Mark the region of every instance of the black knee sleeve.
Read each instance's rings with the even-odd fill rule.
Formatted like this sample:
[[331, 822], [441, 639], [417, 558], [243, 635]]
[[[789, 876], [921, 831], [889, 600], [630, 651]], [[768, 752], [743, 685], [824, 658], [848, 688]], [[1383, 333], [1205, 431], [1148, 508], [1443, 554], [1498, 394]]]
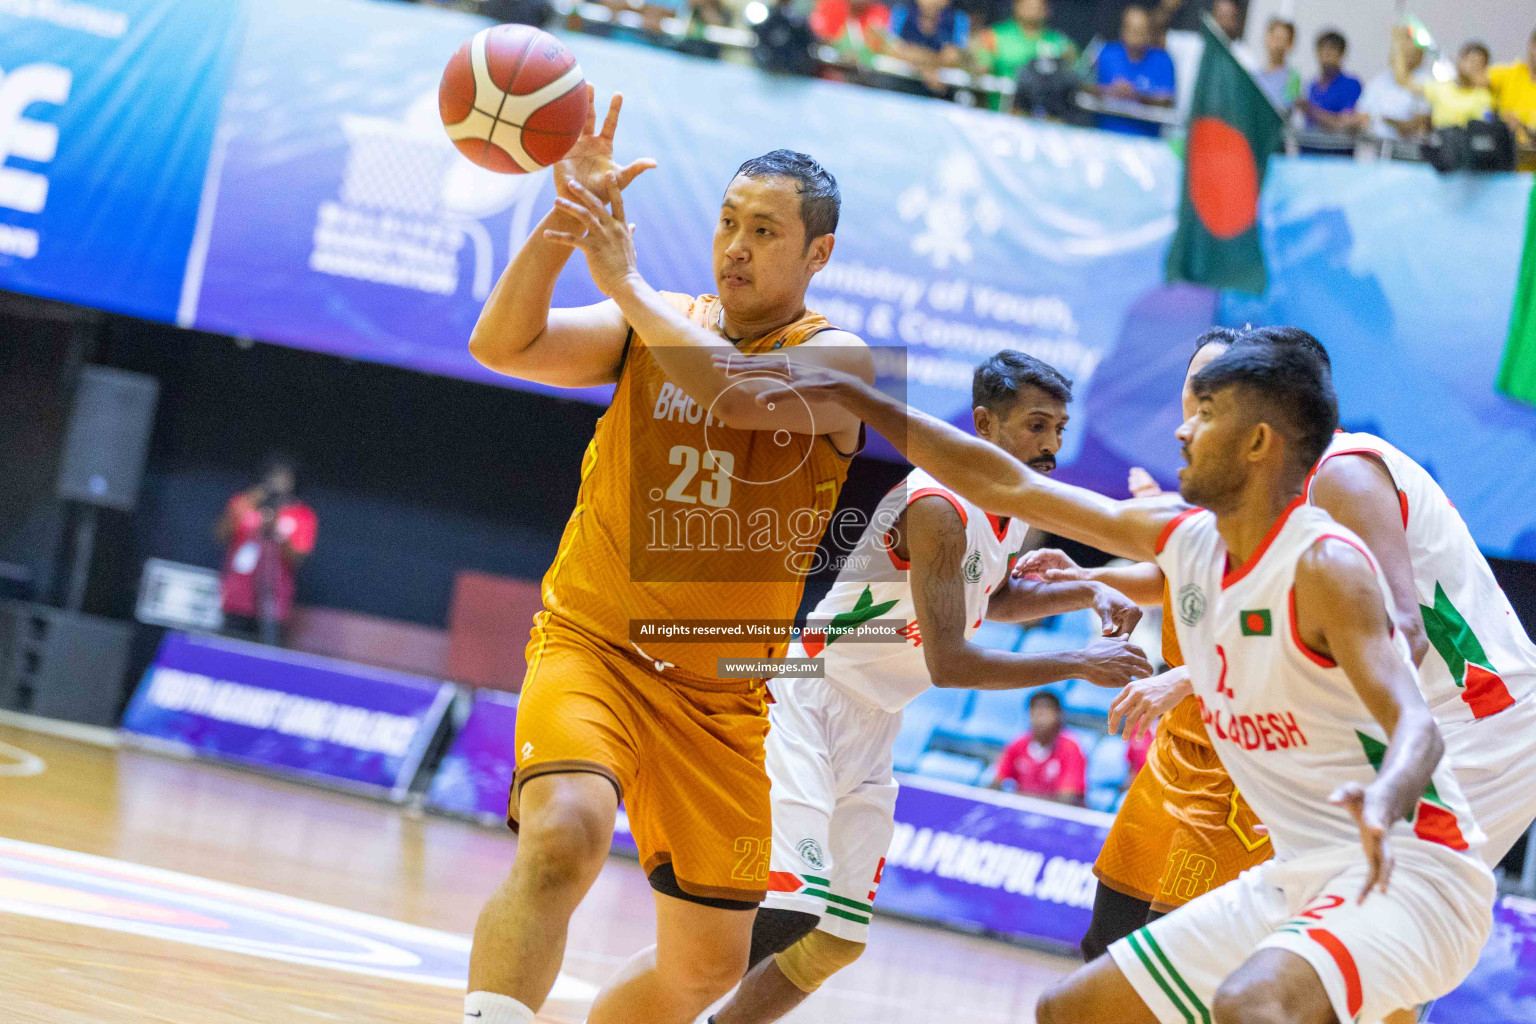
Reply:
[[1080, 947], [1086, 961], [1091, 961], [1104, 954], [1110, 945], [1148, 923], [1151, 911], [1149, 903], [1113, 890], [1100, 882], [1097, 886], [1090, 927], [1081, 942]]
[[769, 956], [779, 953], [812, 931], [820, 921], [817, 915], [796, 911], [759, 907], [753, 928], [749, 958], [749, 969]]

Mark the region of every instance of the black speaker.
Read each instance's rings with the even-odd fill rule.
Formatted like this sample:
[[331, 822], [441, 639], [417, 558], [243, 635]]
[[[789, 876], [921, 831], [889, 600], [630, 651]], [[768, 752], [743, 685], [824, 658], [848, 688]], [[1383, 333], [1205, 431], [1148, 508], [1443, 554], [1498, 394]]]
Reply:
[[114, 726], [122, 701], [133, 633], [132, 624], [23, 602], [0, 603], [0, 708], [47, 717], [103, 726]]
[[57, 486], [58, 496], [88, 504], [130, 511], [136, 506], [159, 390], [158, 380], [148, 375], [101, 366], [85, 366], [82, 373], [69, 420]]

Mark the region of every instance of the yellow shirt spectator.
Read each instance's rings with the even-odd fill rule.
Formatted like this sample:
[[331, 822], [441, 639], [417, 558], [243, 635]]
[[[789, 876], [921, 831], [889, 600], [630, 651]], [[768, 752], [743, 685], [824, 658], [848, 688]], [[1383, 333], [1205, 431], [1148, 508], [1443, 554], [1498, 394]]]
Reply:
[[1484, 119], [1493, 108], [1493, 95], [1487, 87], [1466, 87], [1454, 82], [1428, 81], [1422, 86], [1423, 93], [1430, 103], [1432, 123], [1435, 128], [1462, 126], [1472, 121]]
[[1507, 115], [1530, 127], [1536, 127], [1536, 80], [1530, 66], [1523, 62], [1491, 67], [1487, 73], [1495, 105], [1500, 114]]

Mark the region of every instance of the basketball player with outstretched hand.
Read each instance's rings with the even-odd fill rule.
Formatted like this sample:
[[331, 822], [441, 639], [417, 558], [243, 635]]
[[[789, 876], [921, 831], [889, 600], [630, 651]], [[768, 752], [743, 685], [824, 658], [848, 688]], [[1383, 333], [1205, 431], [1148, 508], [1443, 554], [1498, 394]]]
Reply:
[[[863, 954], [884, 861], [892, 840], [898, 787], [893, 771], [893, 747], [907, 705], [933, 686], [985, 690], [1020, 689], [1077, 677], [1114, 688], [1151, 673], [1145, 655], [1125, 639], [1142, 614], [1129, 599], [1103, 584], [1010, 578], [1009, 568], [1024, 546], [1029, 524], [988, 514], [920, 471], [916, 469], [881, 500], [830, 590], [809, 615], [804, 636], [789, 648], [791, 658], [817, 657], [823, 665], [823, 678], [776, 679], [766, 760], [772, 784], [774, 836], [769, 895], [754, 924], [753, 969], [710, 1024], [772, 1024]], [[977, 367], [973, 379], [973, 421], [978, 435], [1045, 474], [1053, 470], [1067, 423], [1072, 383], [1052, 367], [1024, 353], [1004, 349]], [[983, 620], [1025, 621], [1087, 607], [1097, 610], [1105, 636], [1082, 650], [1024, 653], [991, 650], [970, 641]], [[874, 619], [901, 621], [902, 643], [867, 642], [835, 631]]]
[[847, 374], [794, 367], [789, 385], [761, 401], [835, 399], [905, 448], [907, 457], [976, 504], [1125, 557], [1158, 562], [1173, 595], [1177, 634], [1204, 721], [1224, 765], [1270, 832], [1276, 858], [1133, 933], [1043, 995], [1036, 1011], [1040, 1024], [1259, 1024], [1370, 1021], [1449, 992], [1471, 971], [1490, 929], [1494, 881], [1480, 854], [1486, 838], [1473, 820], [1422, 694], [1406, 640], [1390, 621], [1391, 587], [1361, 540], [1304, 499], [1309, 474], [1332, 440], [1338, 412], [1327, 367], [1316, 355], [1296, 346], [1237, 346], [1194, 376], [1195, 412], [1177, 431], [1188, 465], [1179, 473], [1182, 502], [1166, 499], [1116, 501], [1053, 481], [946, 424], [909, 409]]
[[[782, 657], [784, 640], [688, 643], [635, 634], [631, 621], [733, 618], [794, 620], [803, 588], [802, 557], [814, 551], [861, 439], [858, 419], [831, 403], [785, 404], [770, 412], [753, 401], [765, 381], [735, 381], [713, 364], [711, 355], [779, 351], [781, 366], [812, 363], [873, 379], [865, 345], [804, 307], [806, 287], [832, 254], [840, 197], [833, 177], [806, 155], [779, 150], [743, 164], [726, 189], [713, 239], [713, 269], [720, 296], [657, 293], [639, 273], [621, 191], [651, 163], [615, 164], [612, 146], [621, 101], [615, 97], [601, 133], [591, 112], [583, 135], [554, 170], [557, 201], [504, 273], [473, 331], [471, 353], [500, 373], [564, 387], [617, 386], [583, 459], [579, 497], [543, 586], [544, 607], [534, 622], [516, 728], [517, 759], [508, 816], [521, 835], [511, 872], [483, 909], [475, 931], [464, 1020], [482, 1024], [530, 1024], [558, 976], [569, 918], [606, 861], [620, 799], [654, 893], [658, 943], [625, 964], [597, 995], [588, 1019], [595, 1024], [686, 1024], [732, 987], [746, 969], [755, 909], [766, 893], [771, 842], [769, 784], [764, 768], [767, 698], [764, 679], [719, 678], [717, 660]], [[720, 529], [806, 518], [820, 516], [815, 537], [803, 531], [775, 546], [709, 548]], [[557, 276], [575, 248], [607, 301], [577, 309], [550, 309]], [[702, 509], [707, 529], [687, 529]]]

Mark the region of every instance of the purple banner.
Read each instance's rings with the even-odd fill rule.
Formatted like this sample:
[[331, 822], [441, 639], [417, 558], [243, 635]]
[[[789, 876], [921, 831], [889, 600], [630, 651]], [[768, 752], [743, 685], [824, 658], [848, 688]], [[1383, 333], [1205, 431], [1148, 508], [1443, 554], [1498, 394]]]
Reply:
[[896, 809], [896, 827], [875, 906], [883, 911], [957, 927], [1076, 948], [1089, 924], [1096, 883], [1092, 867], [1113, 819], [1109, 815], [903, 774]]
[[[492, 825], [505, 825], [515, 760], [514, 747], [517, 697], [496, 691], [481, 690], [476, 692], [469, 716], [441, 762], [427, 796], [427, 806], [452, 814], [470, 817]], [[637, 852], [629, 832], [626, 814], [621, 807], [616, 823], [613, 850], [632, 856]]]
[[352, 787], [385, 791], [391, 800], [402, 800], [454, 694], [454, 686], [436, 680], [243, 642], [171, 632], [166, 635], [153, 665], [147, 671], [124, 716], [123, 729], [152, 743]]
[[514, 747], [517, 696], [487, 690], [475, 691], [470, 712], [435, 774], [427, 796], [427, 805], [453, 814], [471, 817], [488, 824], [505, 823], [515, 762]]

